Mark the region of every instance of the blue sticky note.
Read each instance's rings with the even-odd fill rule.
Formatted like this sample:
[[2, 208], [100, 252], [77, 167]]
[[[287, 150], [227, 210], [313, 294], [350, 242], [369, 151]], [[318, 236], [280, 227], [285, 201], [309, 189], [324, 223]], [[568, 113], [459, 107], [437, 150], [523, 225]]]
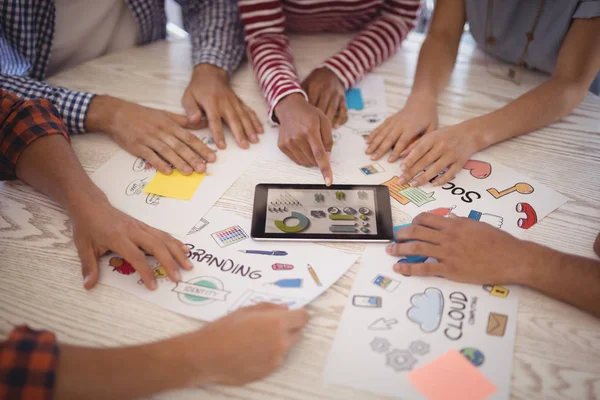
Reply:
[[356, 88], [350, 88], [346, 93], [346, 100], [347, 106], [349, 109], [353, 109], [360, 110], [364, 109], [364, 104], [362, 96], [360, 89]]
[[[397, 261], [400, 263], [423, 263], [427, 260], [427, 256], [412, 255], [410, 256], [406, 256]], [[400, 229], [407, 227], [411, 225], [409, 222], [408, 224], [406, 224], [394, 226], [393, 230], [394, 236], [394, 242], [398, 243], [396, 239], [396, 232]]]

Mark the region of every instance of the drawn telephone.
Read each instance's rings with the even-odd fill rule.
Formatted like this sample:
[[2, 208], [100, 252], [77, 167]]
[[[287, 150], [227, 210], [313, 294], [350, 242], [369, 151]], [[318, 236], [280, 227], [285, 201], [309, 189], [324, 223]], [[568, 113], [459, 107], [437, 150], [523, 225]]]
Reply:
[[499, 192], [497, 189], [493, 188], [487, 189], [488, 193], [489, 193], [496, 199], [502, 197], [511, 193], [515, 192], [522, 194], [530, 194], [535, 190], [532, 186], [526, 183], [520, 182], [513, 186]]

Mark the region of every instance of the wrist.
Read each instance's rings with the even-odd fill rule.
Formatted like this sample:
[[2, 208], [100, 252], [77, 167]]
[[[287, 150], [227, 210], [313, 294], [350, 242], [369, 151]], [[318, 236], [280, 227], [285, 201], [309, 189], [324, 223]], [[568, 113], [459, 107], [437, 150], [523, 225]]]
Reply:
[[407, 99], [406, 104], [419, 104], [421, 107], [424, 103], [429, 105], [433, 104], [437, 104], [437, 93], [431, 88], [421, 88], [419, 89], [413, 88]]
[[107, 127], [111, 122], [116, 110], [119, 106], [119, 105], [123, 100], [111, 96], [101, 95], [96, 95], [91, 101], [89, 105], [85, 120], [85, 129], [89, 132], [107, 132]]
[[106, 195], [98, 187], [93, 184], [84, 190], [68, 191], [66, 194], [65, 208], [68, 214], [72, 216], [75, 216], [79, 214], [88, 212], [88, 210], [101, 206], [111, 206]]
[[519, 256], [515, 258], [513, 269], [513, 275], [511, 278], [511, 282], [537, 289], [539, 288], [546, 276], [554, 274], [555, 267], [560, 266], [561, 253], [555, 251], [551, 249], [529, 241], [522, 241], [519, 245], [522, 249]]
[[200, 63], [194, 67], [192, 74], [192, 80], [195, 78], [208, 77], [219, 80], [224, 82], [228, 82], [229, 78], [227, 71], [219, 67], [212, 64], [206, 63]]
[[295, 109], [297, 109], [298, 104], [306, 103], [306, 99], [302, 94], [298, 93], [293, 93], [280, 100], [274, 109], [274, 114], [280, 122], [287, 115]]

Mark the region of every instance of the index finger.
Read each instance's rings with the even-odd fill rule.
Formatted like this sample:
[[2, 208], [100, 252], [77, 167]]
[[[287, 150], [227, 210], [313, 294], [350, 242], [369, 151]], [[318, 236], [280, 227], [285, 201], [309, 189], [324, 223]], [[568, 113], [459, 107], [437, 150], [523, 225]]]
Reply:
[[435, 214], [429, 212], [425, 212], [416, 216], [412, 221], [413, 225], [419, 225], [431, 228], [437, 230], [441, 230], [446, 227], [451, 223], [449, 219], [443, 216]]
[[133, 267], [139, 274], [146, 287], [151, 290], [155, 290], [157, 287], [157, 283], [153, 273], [149, 265], [146, 257], [143, 253], [134, 243], [129, 240], [123, 241], [120, 249], [115, 249], [116, 252], [121, 255], [124, 259], [128, 260]]
[[289, 330], [292, 331], [300, 329], [307, 325], [310, 318], [308, 313], [305, 308], [295, 309], [297, 310], [288, 311], [284, 311], [283, 318], [284, 327]]
[[[316, 138], [310, 137], [309, 142], [311, 149], [316, 161], [319, 168], [322, 174], [326, 185], [329, 186], [333, 183], [333, 175], [331, 167], [329, 162], [329, 158], [324, 146], [322, 142]], [[324, 124], [322, 119], [321, 122], [321, 132], [331, 137], [331, 128]], [[325, 133], [323, 131], [325, 127]]]
[[226, 145], [223, 131], [222, 120], [220, 115], [217, 110], [217, 106], [214, 102], [206, 106], [204, 106], [204, 110], [207, 117], [208, 121], [209, 128], [213, 136], [215, 143], [219, 149], [225, 149]]

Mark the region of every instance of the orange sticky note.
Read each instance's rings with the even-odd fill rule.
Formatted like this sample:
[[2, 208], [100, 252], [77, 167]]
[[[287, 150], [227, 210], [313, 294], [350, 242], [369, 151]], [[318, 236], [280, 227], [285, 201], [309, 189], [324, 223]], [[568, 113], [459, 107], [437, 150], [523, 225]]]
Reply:
[[453, 349], [428, 364], [413, 371], [407, 377], [410, 383], [422, 394], [429, 400], [484, 400], [499, 389], [488, 378], [463, 355], [458, 351]]
[[171, 174], [167, 175], [157, 172], [154, 178], [144, 187], [143, 192], [146, 193], [150, 193], [170, 198], [173, 198], [183, 200], [190, 200], [206, 175], [195, 172], [189, 175], [184, 175], [174, 169]]

